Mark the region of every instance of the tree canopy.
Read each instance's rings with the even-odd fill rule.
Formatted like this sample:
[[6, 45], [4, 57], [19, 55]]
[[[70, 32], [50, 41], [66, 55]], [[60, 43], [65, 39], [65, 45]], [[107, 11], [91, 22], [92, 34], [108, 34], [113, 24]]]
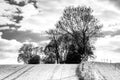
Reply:
[[[64, 53], [68, 55], [69, 54], [80, 56], [78, 58], [80, 63], [83, 60], [88, 60], [88, 57], [93, 55], [93, 48], [94, 50], [93, 42], [98, 38], [96, 37], [100, 37], [101, 33], [101, 30], [102, 26], [99, 22], [92, 14], [93, 10], [89, 7], [83, 6], [74, 7], [70, 6], [70, 7], [65, 8], [63, 12], [63, 14], [60, 19], [56, 24], [56, 28], [52, 30], [48, 31], [48, 33], [52, 38], [50, 39], [54, 40], [53, 39], [57, 41], [57, 43], [55, 44], [60, 45], [56, 48], [59, 48], [61, 44], [65, 46], [61, 46], [64, 47], [65, 47], [66, 44], [69, 44], [67, 45], [68, 47], [68, 53]], [[71, 47], [74, 47], [75, 48], [73, 51]]]

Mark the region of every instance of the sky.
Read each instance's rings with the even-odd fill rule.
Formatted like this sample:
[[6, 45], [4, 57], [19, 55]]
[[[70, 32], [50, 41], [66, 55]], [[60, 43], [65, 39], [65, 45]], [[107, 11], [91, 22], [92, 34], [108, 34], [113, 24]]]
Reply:
[[[18, 64], [17, 60], [16, 60], [19, 53], [18, 54], [18, 50], [22, 45], [22, 44], [28, 41], [38, 44], [44, 44], [48, 42], [48, 37], [45, 33], [45, 31], [51, 29], [55, 28], [55, 25], [62, 15], [62, 13], [65, 8], [65, 7], [72, 6], [85, 6], [83, 5], [90, 7], [94, 10], [93, 14], [100, 22], [103, 26], [102, 30], [105, 36], [104, 38], [98, 38], [94, 45], [95, 45], [96, 49], [94, 52], [94, 53], [97, 57], [94, 61], [120, 62], [120, 57], [119, 59], [120, 53], [120, 7], [120, 1], [118, 0], [37, 0], [37, 3], [32, 2], [28, 2], [31, 0], [13, 0], [16, 1], [15, 4], [10, 4], [6, 1], [8, 0], [0, 0], [0, 64]], [[17, 12], [20, 11], [20, 13], [19, 15], [23, 17], [19, 22], [17, 22], [13, 19], [12, 18], [13, 15], [17, 15], [16, 12]], [[21, 1], [25, 1], [25, 4], [23, 5], [19, 5], [19, 4]], [[34, 1], [36, 0], [32, 0]]]

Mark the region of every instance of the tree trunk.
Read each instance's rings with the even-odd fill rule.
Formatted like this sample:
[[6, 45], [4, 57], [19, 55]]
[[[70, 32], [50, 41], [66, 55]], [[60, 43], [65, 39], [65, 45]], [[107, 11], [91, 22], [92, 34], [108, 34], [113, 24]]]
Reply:
[[59, 62], [59, 57], [58, 46], [56, 39], [55, 41], [55, 51], [56, 55], [57, 65]]

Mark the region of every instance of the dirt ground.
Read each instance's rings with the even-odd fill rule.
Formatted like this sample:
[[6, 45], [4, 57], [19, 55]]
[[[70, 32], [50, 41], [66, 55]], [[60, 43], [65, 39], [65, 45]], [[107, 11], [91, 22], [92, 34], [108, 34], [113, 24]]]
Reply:
[[[7, 68], [6, 66], [6, 70], [4, 67], [4, 69], [2, 72], [0, 71], [2, 74], [0, 74], [0, 80], [78, 80], [77, 76], [76, 75], [76, 67], [79, 65], [75, 64], [70, 65], [68, 64], [42, 64], [38, 65], [28, 65], [18, 66], [14, 66], [14, 69], [12, 66], [11, 68], [9, 64]], [[11, 73], [5, 73], [4, 70], [6, 71], [7, 71], [9, 67], [10, 70], [10, 68], [12, 69]], [[16, 67], [18, 68], [16, 69], [15, 67]], [[7, 76], [4, 76], [5, 75]]]
[[[120, 80], [120, 69], [119, 64], [114, 64], [93, 62], [89, 62], [87, 63], [83, 63], [85, 64], [81, 66], [80, 64], [46, 64], [30, 65], [0, 65], [0, 80]], [[83, 77], [85, 78], [82, 78]]]

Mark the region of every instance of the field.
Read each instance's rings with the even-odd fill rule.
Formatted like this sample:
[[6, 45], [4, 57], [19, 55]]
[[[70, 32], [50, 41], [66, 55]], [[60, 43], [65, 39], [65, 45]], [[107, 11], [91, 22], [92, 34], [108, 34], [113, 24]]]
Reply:
[[104, 63], [96, 63], [95, 66], [96, 71], [101, 75], [104, 80], [120, 80], [120, 64], [112, 63], [114, 64]]
[[78, 64], [47, 64], [31, 65], [0, 65], [0, 80], [120, 80], [120, 64], [118, 63], [115, 64], [115, 63], [110, 64], [110, 63], [91, 62], [87, 62], [89, 63], [84, 63], [84, 65]]
[[109, 63], [95, 62], [87, 62], [89, 63], [85, 63], [84, 66], [84, 70], [83, 71], [81, 70], [80, 69], [82, 77], [84, 77], [84, 80], [120, 80], [120, 64], [118, 63]]

